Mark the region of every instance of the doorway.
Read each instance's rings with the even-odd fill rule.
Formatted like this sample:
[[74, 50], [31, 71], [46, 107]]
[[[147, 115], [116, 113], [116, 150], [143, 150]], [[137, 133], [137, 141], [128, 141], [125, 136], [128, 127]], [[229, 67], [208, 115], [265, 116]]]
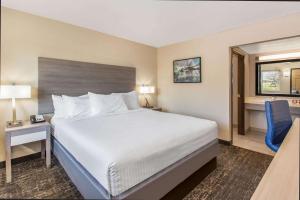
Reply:
[[[230, 118], [231, 124], [230, 128], [232, 139], [232, 145], [270, 155], [275, 155], [265, 144], [265, 139], [267, 128], [266, 114], [264, 110], [264, 105], [266, 101], [277, 99], [281, 99], [288, 100], [292, 106], [294, 99], [300, 100], [300, 63], [300, 36], [284, 38], [274, 40], [264, 41], [248, 44], [243, 44], [230, 47], [230, 76]], [[300, 117], [296, 113], [291, 117]]]
[[245, 135], [245, 82], [245, 72], [244, 55], [233, 49], [232, 50], [232, 82], [231, 80], [232, 86], [231, 84], [232, 92], [232, 102], [231, 100], [232, 106], [232, 126], [233, 130], [236, 130], [239, 135]]

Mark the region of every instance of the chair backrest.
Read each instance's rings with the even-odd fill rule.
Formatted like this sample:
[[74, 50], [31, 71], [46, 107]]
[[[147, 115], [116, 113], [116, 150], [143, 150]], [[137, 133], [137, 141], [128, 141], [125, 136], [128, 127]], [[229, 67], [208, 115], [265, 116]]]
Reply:
[[269, 137], [270, 141], [274, 144], [281, 144], [284, 139], [292, 124], [292, 119], [290, 113], [288, 101], [284, 100], [278, 100], [276, 101], [266, 101], [265, 104], [266, 113], [268, 129], [266, 138], [267, 137]]

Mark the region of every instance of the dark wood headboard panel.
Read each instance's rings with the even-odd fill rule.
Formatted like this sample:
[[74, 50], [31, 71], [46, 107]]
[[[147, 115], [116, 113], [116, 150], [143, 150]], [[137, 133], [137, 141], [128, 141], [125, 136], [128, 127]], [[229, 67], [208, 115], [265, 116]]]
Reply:
[[82, 62], [75, 61], [38, 57], [38, 114], [44, 114], [53, 113], [54, 111], [51, 95], [53, 94], [58, 95], [62, 95], [77, 96], [87, 94], [87, 92], [91, 92], [103, 94], [108, 94], [114, 92], [129, 92], [135, 89], [136, 83], [136, 68], [128, 67]]

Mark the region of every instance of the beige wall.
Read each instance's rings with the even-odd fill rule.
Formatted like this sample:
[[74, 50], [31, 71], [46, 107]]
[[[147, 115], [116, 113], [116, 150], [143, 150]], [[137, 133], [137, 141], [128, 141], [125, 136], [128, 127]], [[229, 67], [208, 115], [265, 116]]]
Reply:
[[[158, 87], [160, 91], [158, 97], [158, 101], [159, 105], [172, 112], [180, 113], [197, 116], [217, 121], [219, 126], [219, 139], [230, 140], [230, 119], [229, 115], [230, 107], [230, 86], [230, 52], [229, 47], [244, 44], [274, 39], [293, 36], [300, 35], [300, 14], [296, 14], [260, 23], [252, 24], [244, 27], [228, 31], [210, 35], [189, 41], [163, 47], [158, 49], [157, 61], [158, 67]], [[176, 59], [193, 57], [196, 56], [202, 56], [202, 83], [198, 84], [179, 84], [173, 83], [172, 76], [172, 62]]]
[[[137, 84], [147, 84], [156, 85], [157, 68], [156, 57], [156, 49], [151, 47], [126, 40], [110, 36], [86, 29], [67, 24], [1, 7], [2, 14], [1, 17], [2, 22], [1, 33], [1, 80], [3, 84], [15, 82], [17, 84], [30, 84], [33, 88], [33, 99], [27, 100], [17, 101], [17, 115], [18, 119], [28, 119], [30, 114], [35, 114], [37, 111], [37, 100], [36, 96], [37, 90], [37, 66], [37, 59], [39, 56], [74, 60], [126, 66], [136, 67], [137, 71]], [[0, 100], [0, 108], [1, 112], [0, 119], [0, 161], [4, 160], [3, 132], [5, 121], [12, 119], [10, 101], [4, 100]], [[14, 157], [38, 151], [40, 146], [34, 143], [33, 145], [21, 146], [14, 149]], [[152, 100], [156, 103], [154, 95]]]

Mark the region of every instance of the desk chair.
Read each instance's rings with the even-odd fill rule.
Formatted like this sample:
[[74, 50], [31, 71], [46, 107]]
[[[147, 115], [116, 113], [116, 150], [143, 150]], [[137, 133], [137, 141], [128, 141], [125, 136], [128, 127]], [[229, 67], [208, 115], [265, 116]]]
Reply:
[[272, 151], [277, 152], [281, 144], [289, 130], [292, 124], [292, 119], [290, 113], [288, 101], [284, 100], [279, 100], [275, 101], [267, 101], [265, 102], [265, 106], [267, 122], [267, 127], [268, 125], [265, 141], [266, 144]]

